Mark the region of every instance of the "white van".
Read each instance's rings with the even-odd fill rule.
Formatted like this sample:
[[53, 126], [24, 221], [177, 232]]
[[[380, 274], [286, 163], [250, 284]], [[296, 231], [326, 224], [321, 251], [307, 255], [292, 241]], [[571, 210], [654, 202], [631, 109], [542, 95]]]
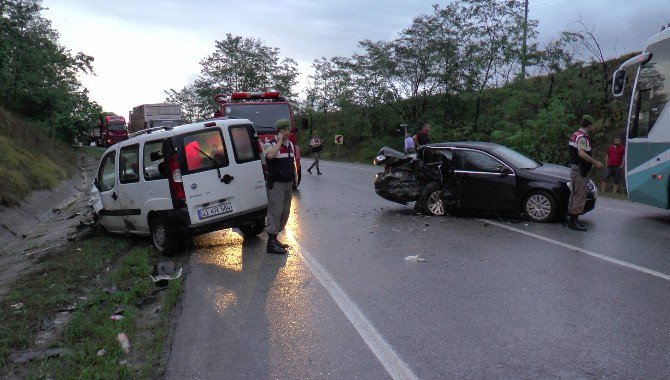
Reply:
[[237, 226], [244, 236], [255, 236], [264, 230], [268, 202], [261, 162], [262, 153], [257, 136], [250, 121], [245, 119], [218, 119], [173, 127], [158, 127], [135, 132], [130, 138], [107, 149], [101, 159], [95, 184], [103, 207], [98, 213], [102, 228], [111, 233], [151, 236], [154, 244], [161, 253], [170, 254], [179, 249], [184, 237]]

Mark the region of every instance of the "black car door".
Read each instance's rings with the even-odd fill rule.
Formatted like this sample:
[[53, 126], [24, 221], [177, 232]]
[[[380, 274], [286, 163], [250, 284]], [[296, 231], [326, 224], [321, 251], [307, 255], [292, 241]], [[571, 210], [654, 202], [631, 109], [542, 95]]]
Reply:
[[516, 190], [516, 178], [514, 173], [509, 167], [493, 156], [482, 151], [471, 149], [454, 149], [454, 173], [456, 180], [457, 192], [459, 207], [472, 211], [485, 212], [508, 212], [517, 209]]

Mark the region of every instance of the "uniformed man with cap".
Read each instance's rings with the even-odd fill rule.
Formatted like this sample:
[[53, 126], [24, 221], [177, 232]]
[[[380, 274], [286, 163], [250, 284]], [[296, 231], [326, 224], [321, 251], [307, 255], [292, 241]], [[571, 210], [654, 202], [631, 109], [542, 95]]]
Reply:
[[288, 136], [290, 132], [290, 122], [286, 119], [281, 119], [276, 124], [277, 132], [276, 137], [264, 145], [264, 153], [266, 158], [267, 180], [268, 208], [266, 220], [266, 233], [268, 234], [267, 253], [278, 254], [286, 254], [289, 245], [282, 243], [277, 239], [277, 235], [284, 229], [290, 213], [292, 194], [292, 186], [295, 179], [294, 162], [295, 152], [293, 144], [289, 141]]
[[584, 207], [587, 199], [588, 187], [588, 180], [587, 175], [590, 170], [592, 165], [599, 169], [604, 165], [591, 157], [591, 147], [589, 135], [595, 120], [589, 115], [583, 115], [580, 123], [580, 127], [576, 132], [572, 134], [568, 145], [571, 168], [570, 174], [571, 178], [571, 190], [568, 207], [568, 212], [570, 219], [568, 226], [571, 230], [584, 231], [588, 229], [578, 221], [578, 216], [583, 213]]

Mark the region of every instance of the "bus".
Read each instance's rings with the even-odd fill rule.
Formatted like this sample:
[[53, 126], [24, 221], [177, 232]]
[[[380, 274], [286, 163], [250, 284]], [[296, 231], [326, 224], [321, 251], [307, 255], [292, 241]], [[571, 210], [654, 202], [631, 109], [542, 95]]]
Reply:
[[665, 209], [670, 209], [670, 107], [668, 102], [670, 98], [670, 29], [666, 29], [648, 39], [642, 53], [624, 62], [612, 76], [612, 91], [615, 98], [622, 95], [626, 84], [628, 71], [635, 72], [627, 122], [627, 132], [625, 162], [625, 177], [629, 200]]

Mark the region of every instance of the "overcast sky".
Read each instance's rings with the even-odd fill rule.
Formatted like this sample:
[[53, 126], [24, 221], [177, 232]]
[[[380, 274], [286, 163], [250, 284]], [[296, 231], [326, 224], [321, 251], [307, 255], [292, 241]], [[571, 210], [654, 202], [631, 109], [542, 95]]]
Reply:
[[[81, 52], [95, 57], [94, 68], [97, 76], [82, 76], [82, 82], [90, 91], [90, 97], [108, 111], [127, 117], [132, 107], [146, 103], [156, 103], [165, 101], [164, 91], [173, 88], [179, 90], [198, 76], [200, 69], [199, 61], [214, 52], [214, 41], [224, 39], [227, 33], [261, 40], [266, 46], [279, 48], [281, 56], [294, 59], [299, 63], [301, 88], [306, 85], [312, 62], [322, 57], [349, 56], [359, 51], [357, 44], [363, 39], [391, 41], [402, 30], [410, 26], [413, 18], [419, 15], [432, 13], [432, 3], [446, 4], [446, 1], [380, 0], [267, 0], [263, 1], [197, 0], [43, 0], [44, 16], [60, 34], [60, 43], [74, 52]], [[540, 43], [556, 39], [562, 30], [577, 30], [581, 28], [573, 22], [581, 19], [594, 33], [608, 58], [639, 50], [649, 37], [660, 30], [661, 25], [670, 23], [670, 0], [529, 0], [529, 18], [539, 20]]]

